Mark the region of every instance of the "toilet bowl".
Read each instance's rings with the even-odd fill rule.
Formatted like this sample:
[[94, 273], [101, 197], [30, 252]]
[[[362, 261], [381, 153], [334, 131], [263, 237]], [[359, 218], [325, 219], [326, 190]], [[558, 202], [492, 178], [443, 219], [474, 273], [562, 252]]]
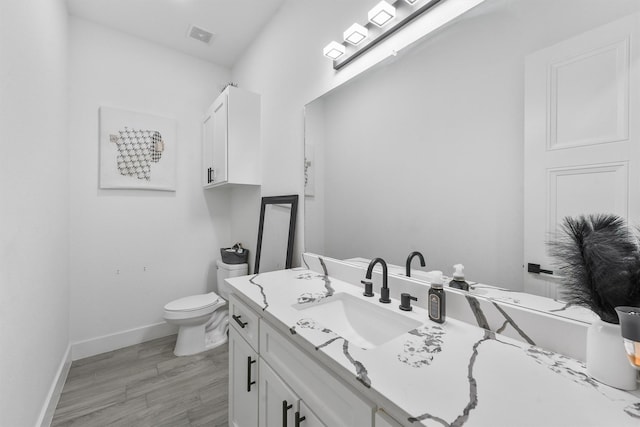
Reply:
[[179, 329], [174, 353], [177, 357], [196, 354], [206, 350], [212, 349], [227, 342], [228, 320], [228, 311], [226, 307], [229, 296], [229, 289], [224, 279], [228, 278], [246, 275], [248, 271], [248, 264], [227, 264], [217, 260], [218, 293], [212, 292], [205, 294], [189, 296], [172, 301], [164, 306], [164, 318], [167, 323], [177, 325]]

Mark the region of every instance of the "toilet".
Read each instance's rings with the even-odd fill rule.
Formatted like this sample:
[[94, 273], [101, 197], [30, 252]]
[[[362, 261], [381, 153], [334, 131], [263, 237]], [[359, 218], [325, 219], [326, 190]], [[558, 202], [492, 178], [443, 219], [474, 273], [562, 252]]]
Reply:
[[179, 328], [174, 353], [177, 357], [196, 354], [206, 350], [212, 349], [227, 342], [228, 320], [228, 311], [226, 307], [229, 296], [229, 289], [224, 279], [246, 275], [248, 271], [248, 264], [227, 264], [217, 260], [217, 273], [218, 293], [212, 292], [184, 297], [170, 302], [164, 306], [164, 318], [167, 323], [177, 325]]

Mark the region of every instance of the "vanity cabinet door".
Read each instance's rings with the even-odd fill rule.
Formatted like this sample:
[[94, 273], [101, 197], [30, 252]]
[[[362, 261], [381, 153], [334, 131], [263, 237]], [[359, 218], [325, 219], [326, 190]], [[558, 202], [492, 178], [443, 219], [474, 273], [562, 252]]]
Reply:
[[259, 427], [294, 427], [295, 423], [295, 414], [299, 407], [299, 398], [269, 366], [260, 358], [259, 404]]
[[234, 328], [229, 328], [229, 423], [231, 427], [256, 427], [258, 423], [258, 380], [259, 374], [258, 355], [251, 347], [238, 333]]
[[296, 416], [296, 423], [293, 424], [294, 427], [327, 427], [320, 420], [307, 406], [304, 401], [300, 401], [299, 410]]
[[227, 93], [222, 93], [206, 112], [203, 122], [203, 170], [204, 174], [203, 179], [203, 185], [207, 187], [224, 183], [227, 181], [227, 166], [228, 158], [227, 154], [228, 140], [227, 130], [228, 102]]
[[227, 168], [228, 130], [227, 126], [228, 114], [228, 101], [227, 94], [223, 93], [216, 101], [213, 105], [212, 112], [212, 119], [213, 124], [212, 129], [212, 182], [221, 183], [227, 181]]

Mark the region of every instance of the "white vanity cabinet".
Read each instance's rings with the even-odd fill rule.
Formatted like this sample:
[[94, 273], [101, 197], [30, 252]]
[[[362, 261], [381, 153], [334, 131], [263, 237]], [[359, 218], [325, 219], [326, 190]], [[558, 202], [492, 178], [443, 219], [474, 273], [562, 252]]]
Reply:
[[329, 426], [372, 427], [374, 405], [369, 401], [353, 391], [307, 355], [280, 332], [261, 319], [260, 330], [260, 356], [278, 375], [285, 382], [294, 390], [296, 394], [325, 425]]
[[[338, 379], [296, 345], [283, 333], [277, 330], [232, 294], [230, 301], [230, 319], [230, 389], [229, 413], [230, 425], [234, 427], [318, 427], [325, 426], [373, 427], [375, 405]], [[259, 334], [258, 348], [251, 347], [257, 330]]]
[[227, 184], [260, 185], [260, 96], [255, 94], [229, 85], [218, 97], [207, 111], [203, 120], [203, 188], [212, 188]]

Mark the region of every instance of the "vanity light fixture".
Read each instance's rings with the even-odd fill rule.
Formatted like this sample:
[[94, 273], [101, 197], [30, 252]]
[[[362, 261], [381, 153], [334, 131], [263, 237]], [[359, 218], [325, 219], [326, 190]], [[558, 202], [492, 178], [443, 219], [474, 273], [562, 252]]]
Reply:
[[353, 45], [357, 45], [365, 40], [368, 35], [368, 29], [365, 27], [357, 23], [355, 23], [347, 29], [343, 34], [344, 40], [345, 41]]
[[383, 0], [371, 9], [368, 13], [368, 21], [377, 26], [382, 27], [389, 22], [395, 17], [396, 11], [395, 7]]
[[327, 57], [333, 60], [337, 59], [345, 53], [345, 46], [337, 42], [333, 41], [323, 48], [323, 54]]
[[[333, 41], [324, 48], [323, 52], [326, 57], [333, 60], [333, 70], [339, 70], [383, 41], [423, 14], [429, 11], [439, 4], [447, 2], [447, 0], [389, 0], [380, 2], [368, 12], [368, 22], [363, 25], [355, 23], [348, 28], [343, 34], [344, 42], [340, 43]], [[432, 31], [450, 21], [485, 0], [452, 0], [453, 6], [438, 16], [428, 24]]]

